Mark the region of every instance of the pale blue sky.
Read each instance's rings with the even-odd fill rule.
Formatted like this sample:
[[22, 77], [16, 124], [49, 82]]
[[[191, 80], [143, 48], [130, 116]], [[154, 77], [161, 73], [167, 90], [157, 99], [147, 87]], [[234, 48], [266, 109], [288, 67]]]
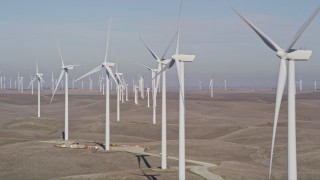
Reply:
[[[0, 70], [13, 77], [19, 71], [26, 77], [35, 72], [35, 57], [38, 56], [40, 69], [45, 75], [45, 79], [49, 79], [52, 71], [57, 77], [60, 70], [60, 64], [54, 38], [56, 37], [59, 41], [66, 64], [81, 64], [81, 66], [70, 72], [70, 76], [78, 77], [96, 66], [104, 60], [107, 24], [109, 17], [114, 18], [110, 41], [109, 61], [119, 63], [119, 70], [124, 72], [129, 82], [139, 73], [144, 74], [147, 80], [151, 75], [136, 63], [141, 63], [151, 66], [156, 65], [154, 61], [138, 38], [142, 37], [160, 56], [177, 29], [179, 1], [175, 0], [36, 0], [23, 1], [19, 0], [1, 0], [0, 5], [0, 49], [1, 59]], [[267, 1], [247, 0], [243, 1], [205, 0], [184, 0], [181, 45], [181, 52], [196, 54], [195, 62], [186, 64], [187, 86], [197, 85], [198, 78], [202, 80], [204, 85], [208, 83], [208, 77], [212, 75], [216, 78], [215, 85], [222, 86], [224, 78], [228, 80], [230, 86], [261, 87], [271, 87], [276, 83], [279, 61], [274, 54], [242, 20], [233, 13], [229, 6], [234, 7], [251, 20], [282, 47], [286, 47], [298, 28], [316, 7], [320, 1], [312, 0], [305, 1], [301, 0], [281, 1], [271, 0]], [[294, 48], [307, 48], [313, 50], [313, 55], [309, 62], [297, 62], [297, 78], [302, 78], [311, 88], [313, 80], [318, 80], [320, 85], [320, 43], [319, 39], [320, 17], [317, 17], [296, 44]], [[171, 80], [168, 85], [173, 86], [177, 83], [175, 70], [168, 74]], [[167, 57], [171, 56], [174, 49], [173, 45]]]

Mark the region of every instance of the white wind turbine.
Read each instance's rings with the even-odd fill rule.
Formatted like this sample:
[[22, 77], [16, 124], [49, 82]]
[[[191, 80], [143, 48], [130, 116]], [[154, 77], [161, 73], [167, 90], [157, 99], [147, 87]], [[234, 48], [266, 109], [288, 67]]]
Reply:
[[314, 91], [317, 91], [317, 81], [314, 81]]
[[303, 82], [300, 78], [299, 83], [299, 91], [302, 91]]
[[106, 98], [106, 117], [105, 132], [106, 130], [105, 139], [105, 150], [110, 150], [110, 87], [110, 75], [117, 85], [118, 83], [110, 67], [112, 67], [116, 64], [115, 63], [107, 62], [107, 58], [109, 45], [110, 35], [111, 25], [111, 21], [110, 19], [107, 37], [106, 51], [104, 61], [97, 67], [93, 69], [86, 74], [82, 76], [75, 81], [77, 81], [83, 78], [99, 71], [104, 70], [104, 71], [106, 75], [106, 89], [105, 87], [106, 94], [105, 92]]
[[135, 101], [134, 100], [135, 104], [138, 104], [138, 86], [136, 85], [134, 85], [134, 89]]
[[213, 97], [213, 84], [214, 78], [212, 77], [210, 77], [209, 88], [211, 97]]
[[43, 74], [41, 72], [40, 74], [38, 68], [38, 64], [36, 61], [36, 73], [34, 77], [33, 78], [30, 83], [32, 84], [32, 92], [33, 90], [33, 83], [36, 79], [38, 82], [38, 117], [40, 117], [40, 96], [41, 86], [41, 82], [45, 83], [44, 82], [43, 77], [42, 78]]
[[125, 83], [125, 89], [126, 101], [128, 101], [128, 88], [129, 84]]
[[200, 79], [199, 81], [199, 89], [201, 92], [202, 88], [202, 83]]
[[139, 81], [139, 89], [141, 98], [144, 99], [144, 80], [143, 76], [140, 76], [139, 79], [138, 83]]
[[292, 49], [293, 46], [297, 41], [311, 22], [313, 20], [320, 10], [320, 5], [317, 8], [299, 29], [287, 48], [282, 50], [280, 47], [255, 25], [235, 10], [234, 11], [246, 22], [264, 42], [269, 48], [273, 50], [280, 59], [280, 64], [278, 80], [274, 121], [273, 131], [271, 152], [270, 163], [269, 178], [271, 177], [272, 163], [273, 153], [275, 140], [276, 130], [280, 108], [283, 93], [286, 81], [287, 70], [286, 67], [286, 61], [288, 61], [288, 112], [288, 179], [293, 180], [297, 180], [297, 171], [296, 148], [296, 121], [295, 82], [295, 60], [308, 60], [313, 52], [309, 50]]
[[[150, 71], [151, 71], [152, 83], [151, 87], [152, 89], [153, 106], [153, 124], [156, 124], [156, 95], [157, 91], [156, 82], [155, 83], [156, 79], [154, 79], [156, 73], [160, 71], [157, 69], [153, 69], [149, 67], [142, 64], [139, 65], [143, 67], [144, 67]], [[149, 103], [149, 100], [148, 101]]]
[[179, 53], [180, 39], [181, 20], [182, 6], [182, 0], [181, 1], [180, 6], [180, 10], [178, 28], [176, 51], [175, 53], [172, 57], [172, 59], [157, 75], [161, 73], [166, 70], [166, 69], [171, 67], [176, 63], [177, 70], [180, 87], [179, 98], [179, 178], [180, 180], [184, 180], [185, 178], [185, 102], [184, 100], [185, 96], [184, 73], [184, 63], [187, 62], [193, 62], [195, 57], [195, 55], [189, 55], [181, 54]]
[[150, 89], [151, 88], [147, 87], [147, 101], [148, 99], [147, 104], [148, 109], [150, 106], [150, 97], [149, 99], [150, 95], [149, 97], [150, 92], [149, 94], [150, 90]]
[[117, 121], [120, 121], [120, 101], [121, 93], [121, 89], [123, 85], [121, 77], [124, 74], [122, 73], [117, 72], [117, 68], [116, 67], [116, 71], [115, 75], [117, 80], [116, 82], [117, 82], [116, 88], [117, 92]]
[[[166, 124], [166, 71], [163, 71], [161, 75], [162, 75], [162, 122], [161, 127], [162, 125], [161, 132], [162, 130], [161, 141], [161, 168], [163, 169], [167, 169], [167, 151]], [[173, 41], [176, 37], [176, 35], [175, 35], [171, 42], [170, 42], [163, 55], [160, 59], [155, 52], [141, 39], [144, 44], [147, 48], [158, 64], [158, 72], [160, 72], [162, 67], [163, 68], [172, 60], [170, 59], [165, 59], [164, 57], [166, 54]], [[160, 75], [158, 74], [156, 78], [156, 85], [155, 90], [158, 88], [156, 87], [160, 87], [159, 84], [160, 80], [159, 79]], [[156, 92], [155, 93], [155, 98], [156, 96]]]
[[[3, 78], [4, 77], [0, 76], [0, 90], [2, 90], [3, 86]], [[0, 71], [0, 73], [1, 73], [1, 72]]]
[[34, 94], [33, 87], [33, 81], [34, 83], [33, 79], [35, 78], [30, 75], [30, 82], [28, 88], [29, 90], [31, 85], [31, 94], [33, 95]]
[[72, 81], [72, 89], [76, 88], [75, 87], [75, 80], [73, 76]]
[[21, 76], [19, 77], [19, 81], [18, 82], [20, 83], [18, 83], [20, 92], [23, 93], [23, 76]]
[[3, 79], [3, 88], [5, 91], [6, 87], [6, 79], [5, 74], [4, 72]]
[[60, 82], [61, 82], [63, 75], [65, 75], [65, 88], [64, 86], [65, 92], [65, 127], [64, 136], [64, 140], [68, 140], [69, 138], [69, 126], [68, 121], [69, 123], [68, 105], [68, 74], [69, 70], [75, 69], [73, 68], [80, 65], [64, 65], [64, 62], [61, 53], [59, 45], [57, 45], [57, 47], [59, 54], [60, 59], [62, 64], [61, 69], [62, 69], [56, 86], [51, 99], [50, 103], [52, 103], [53, 97], [54, 99], [55, 92], [56, 92]]

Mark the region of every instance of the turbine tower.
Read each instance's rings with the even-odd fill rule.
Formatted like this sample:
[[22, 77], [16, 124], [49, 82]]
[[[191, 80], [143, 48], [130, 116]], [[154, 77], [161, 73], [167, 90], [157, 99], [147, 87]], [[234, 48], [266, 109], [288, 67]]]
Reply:
[[318, 13], [320, 10], [320, 5], [317, 8], [299, 29], [287, 48], [286, 49], [282, 49], [262, 31], [250, 21], [234, 9], [237, 15], [254, 31], [263, 41], [268, 47], [276, 53], [280, 60], [280, 64], [278, 80], [274, 121], [272, 141], [271, 154], [270, 161], [269, 178], [271, 177], [272, 163], [273, 154], [276, 130], [280, 108], [283, 93], [286, 81], [287, 70], [286, 65], [286, 61], [288, 61], [288, 126], [288, 180], [297, 180], [297, 171], [296, 148], [296, 109], [295, 92], [296, 94], [295, 85], [295, 61], [300, 60], [308, 60], [313, 52], [309, 50], [291, 49], [294, 45], [301, 36], [305, 30]]
[[64, 86], [65, 92], [65, 123], [64, 140], [66, 140], [66, 142], [69, 138], [69, 126], [68, 121], [69, 123], [68, 105], [68, 74], [69, 70], [75, 69], [73, 68], [80, 65], [65, 65], [62, 57], [59, 45], [57, 43], [57, 47], [59, 54], [60, 59], [62, 64], [61, 69], [62, 69], [56, 86], [51, 99], [50, 103], [52, 103], [52, 101], [56, 92], [60, 82], [61, 82], [63, 75], [65, 75], [65, 88]]
[[210, 77], [209, 88], [211, 97], [213, 97], [213, 82], [214, 78], [212, 77]]

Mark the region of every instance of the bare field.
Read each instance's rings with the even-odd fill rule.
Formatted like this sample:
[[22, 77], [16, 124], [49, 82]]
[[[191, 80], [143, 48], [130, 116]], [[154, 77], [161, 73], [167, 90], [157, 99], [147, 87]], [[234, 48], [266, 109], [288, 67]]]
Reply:
[[[59, 148], [45, 141], [62, 139], [62, 132], [64, 128], [64, 93], [59, 91], [51, 105], [50, 102], [51, 94], [47, 89], [41, 97], [41, 118], [37, 118], [37, 95], [31, 95], [28, 91], [21, 95], [14, 91], [7, 91], [0, 95], [0, 179], [178, 179], [178, 160], [168, 159], [169, 170], [164, 171], [159, 168], [161, 161], [159, 157], [149, 156], [141, 156], [137, 153], [114, 150], [109, 152], [89, 150]], [[219, 166], [209, 168], [209, 172], [220, 176], [225, 179], [268, 180], [269, 162], [272, 134], [275, 92], [255, 92], [247, 90], [218, 91], [214, 92], [214, 98], [210, 98], [208, 91], [186, 91], [186, 159], [200, 161], [215, 164]], [[152, 125], [152, 108], [147, 108], [146, 100], [139, 99], [139, 105], [134, 105], [131, 91], [128, 102], [120, 103], [121, 112], [120, 122], [116, 121], [116, 100], [115, 92], [111, 94], [111, 143], [147, 146], [151, 148], [150, 153], [159, 154], [161, 150], [161, 93], [158, 97], [157, 112], [157, 125]], [[304, 92], [297, 94], [297, 145], [298, 179], [320, 179], [320, 92]], [[105, 96], [96, 92], [70, 90], [69, 99], [69, 140], [93, 143], [103, 143], [105, 135]], [[272, 179], [287, 179], [287, 104], [285, 95], [283, 99], [278, 125], [275, 149]], [[167, 95], [167, 122], [168, 156], [178, 157], [178, 93], [170, 92]], [[187, 179], [204, 179], [187, 169]]]

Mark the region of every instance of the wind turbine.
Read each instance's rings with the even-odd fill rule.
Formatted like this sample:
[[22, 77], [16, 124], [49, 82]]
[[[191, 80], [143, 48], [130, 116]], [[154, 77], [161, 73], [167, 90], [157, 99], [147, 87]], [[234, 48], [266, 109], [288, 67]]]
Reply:
[[72, 89], [76, 88], [75, 87], [75, 80], [73, 76], [72, 81]]
[[286, 61], [288, 61], [288, 126], [288, 179], [293, 180], [297, 180], [297, 171], [296, 148], [296, 114], [295, 87], [295, 60], [308, 60], [313, 52], [309, 50], [292, 49], [293, 46], [297, 41], [311, 22], [313, 20], [320, 10], [320, 5], [317, 8], [299, 29], [287, 48], [286, 49], [282, 49], [272, 40], [263, 32], [256, 26], [237, 11], [234, 8], [234, 10], [242, 20], [244, 20], [247, 25], [260, 37], [269, 48], [273, 50], [280, 59], [280, 64], [278, 80], [275, 111], [273, 131], [271, 152], [270, 163], [269, 178], [271, 177], [272, 163], [273, 154], [276, 130], [280, 108], [283, 93], [286, 81], [287, 70], [286, 67]]
[[19, 84], [20, 86], [20, 92], [23, 93], [23, 76], [20, 76]]
[[35, 78], [30, 75], [30, 82], [28, 88], [29, 90], [31, 85], [31, 94], [33, 95], [34, 94], [33, 87], [33, 81], [34, 83], [33, 79]]
[[115, 77], [116, 75], [116, 80], [117, 86], [116, 84], [117, 96], [117, 121], [120, 121], [120, 99], [121, 87], [123, 83], [122, 82], [121, 75], [122, 77], [123, 73], [119, 73], [117, 70], [117, 66], [116, 65], [116, 70]]
[[202, 88], [202, 83], [200, 79], [199, 81], [199, 89], [201, 92]]
[[314, 81], [314, 91], [317, 91], [317, 81]]
[[[161, 141], [161, 168], [163, 169], [167, 169], [167, 151], [166, 124], [166, 71], [163, 71], [162, 74], [162, 122], [161, 127], [162, 125], [161, 132], [162, 130]], [[164, 57], [166, 54], [173, 41], [176, 37], [176, 34], [174, 37], [169, 44], [169, 45], [166, 49], [162, 57], [160, 59], [157, 55], [141, 38], [141, 40], [154, 58], [158, 64], [158, 68], [157, 72], [160, 72], [162, 68], [163, 68], [172, 60], [170, 59], [165, 59]], [[158, 76], [153, 78], [153, 79], [156, 78], [156, 87], [155, 89], [157, 89], [157, 87], [161, 87], [159, 85], [160, 80], [159, 76], [161, 75], [156, 75]], [[156, 98], [156, 94], [155, 92], [155, 96]]]
[[150, 89], [151, 88], [147, 87], [147, 101], [148, 99], [147, 104], [148, 109], [150, 106], [150, 100], [149, 96], [150, 92], [149, 94], [150, 90]]
[[125, 89], [126, 97], [126, 101], [128, 101], [128, 88], [129, 84], [125, 83]]
[[3, 78], [4, 77], [0, 76], [0, 90], [4, 89], [3, 88]]
[[[155, 73], [159, 72], [158, 71], [158, 69], [153, 69], [149, 67], [142, 64], [139, 65], [143, 67], [144, 67], [150, 71], [151, 71], [152, 83], [151, 87], [152, 89], [153, 107], [153, 124], [156, 124], [156, 96], [157, 90], [156, 83], [154, 77], [155, 77]], [[140, 80], [139, 83], [140, 85]], [[149, 100], [148, 101], [149, 103]]]
[[180, 39], [181, 22], [182, 6], [182, 0], [181, 1], [180, 6], [180, 10], [178, 28], [176, 51], [174, 55], [173, 54], [172, 59], [158, 74], [162, 73], [162, 72], [171, 67], [176, 63], [177, 70], [180, 87], [179, 98], [179, 178], [180, 180], [184, 180], [185, 178], [185, 103], [184, 98], [185, 98], [184, 69], [184, 63], [187, 62], [193, 62], [195, 57], [195, 55], [189, 55], [181, 54], [179, 53]]
[[66, 140], [66, 142], [69, 138], [69, 132], [68, 134], [69, 127], [68, 123], [69, 119], [68, 108], [68, 74], [69, 70], [75, 69], [73, 68], [80, 65], [65, 65], [62, 57], [59, 45], [57, 43], [57, 47], [59, 54], [60, 59], [62, 64], [61, 69], [62, 69], [56, 86], [51, 99], [50, 103], [52, 103], [52, 101], [56, 92], [60, 82], [61, 82], [63, 75], [65, 75], [65, 88], [64, 86], [65, 92], [65, 123], [64, 140]]
[[77, 81], [83, 78], [99, 71], [104, 70], [106, 75], [106, 89], [105, 87], [106, 93], [105, 92], [106, 98], [106, 123], [105, 127], [106, 131], [105, 138], [105, 150], [110, 150], [110, 87], [109, 89], [110, 81], [110, 75], [117, 85], [118, 83], [110, 67], [112, 67], [116, 64], [115, 63], [107, 62], [107, 58], [109, 45], [110, 36], [111, 24], [111, 19], [110, 19], [107, 37], [107, 41], [106, 48], [105, 58], [103, 62], [97, 67], [93, 69], [86, 74], [82, 76], [75, 81]]
[[139, 79], [138, 83], [139, 81], [139, 89], [141, 98], [144, 99], [144, 77], [142, 76], [140, 76]]
[[212, 77], [210, 77], [209, 88], [211, 97], [213, 97], [213, 82], [214, 78]]
[[4, 72], [3, 79], [3, 88], [5, 91], [6, 87], [6, 79], [5, 74]]
[[40, 98], [41, 84], [39, 83], [44, 82], [43, 77], [42, 78], [43, 74], [41, 72], [40, 74], [38, 68], [38, 64], [36, 61], [36, 73], [34, 77], [33, 78], [30, 83], [32, 84], [32, 92], [33, 90], [33, 83], [36, 79], [38, 82], [38, 117], [40, 117]]
[[299, 83], [299, 91], [302, 91], [303, 82], [300, 78]]
[[224, 91], [227, 91], [227, 80], [224, 80]]
[[135, 104], [138, 104], [138, 86], [136, 85], [134, 85], [134, 89], [135, 101], [134, 100]]

